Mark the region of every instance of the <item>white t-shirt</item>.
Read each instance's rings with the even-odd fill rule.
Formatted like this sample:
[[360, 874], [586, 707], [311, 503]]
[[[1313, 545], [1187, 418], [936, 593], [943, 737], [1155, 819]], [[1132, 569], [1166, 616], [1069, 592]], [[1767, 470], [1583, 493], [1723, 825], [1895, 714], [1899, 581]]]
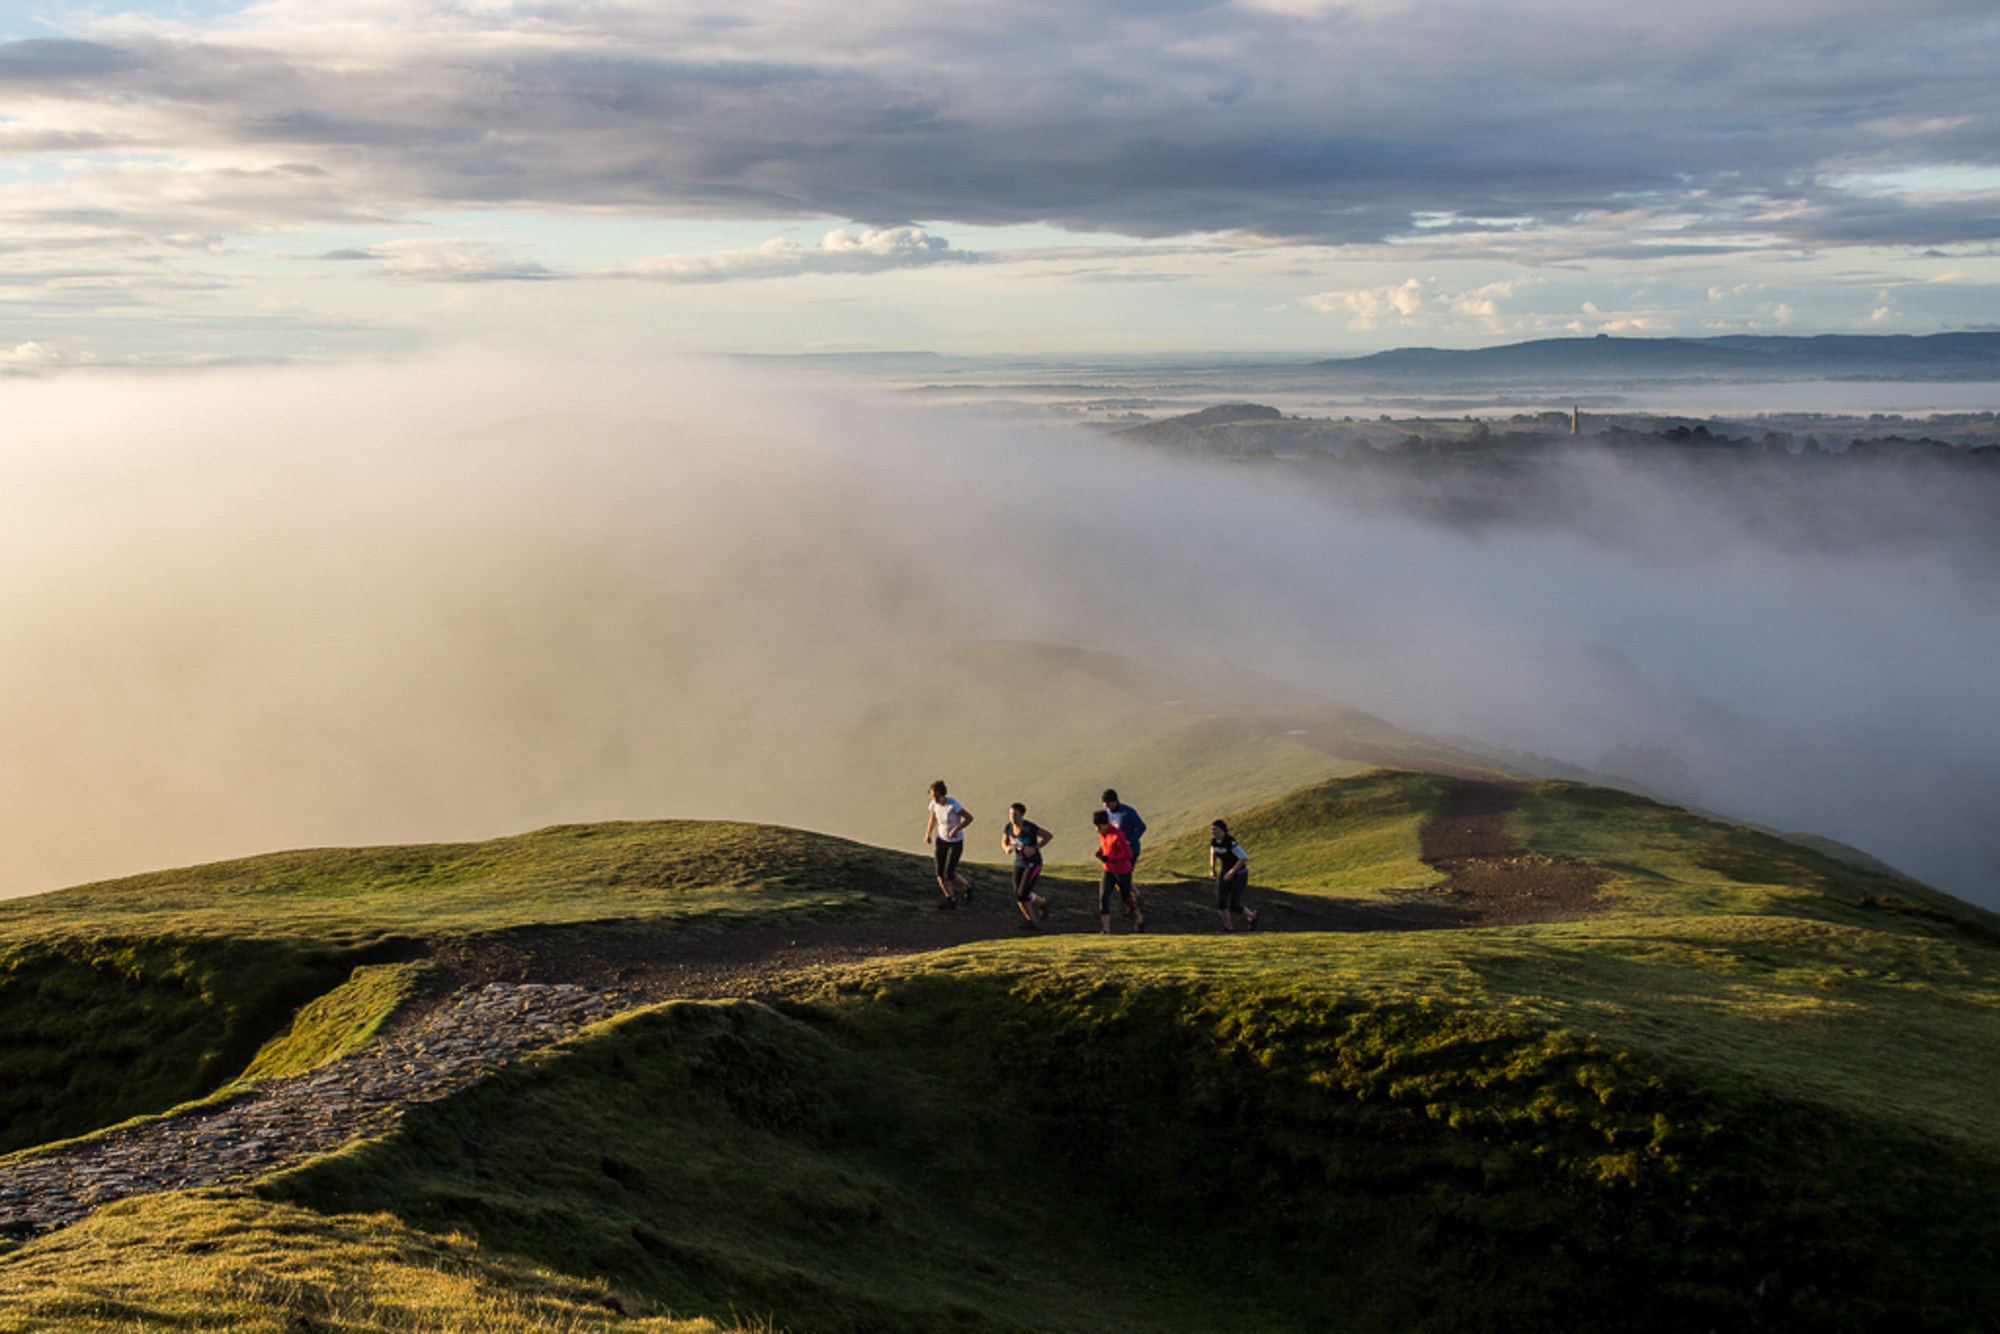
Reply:
[[943, 841], [955, 843], [962, 841], [965, 812], [961, 804], [955, 799], [947, 797], [943, 802], [931, 801], [929, 809], [936, 822], [937, 837]]

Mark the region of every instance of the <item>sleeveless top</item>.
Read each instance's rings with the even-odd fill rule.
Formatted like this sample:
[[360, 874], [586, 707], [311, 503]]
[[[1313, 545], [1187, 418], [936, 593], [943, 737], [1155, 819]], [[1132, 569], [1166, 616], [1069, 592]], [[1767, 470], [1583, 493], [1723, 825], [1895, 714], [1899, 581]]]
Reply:
[[1023, 820], [1018, 829], [1010, 822], [1007, 828], [1013, 847], [1014, 865], [1018, 867], [1030, 866], [1041, 862], [1042, 857], [1039, 845], [1040, 828], [1034, 822]]

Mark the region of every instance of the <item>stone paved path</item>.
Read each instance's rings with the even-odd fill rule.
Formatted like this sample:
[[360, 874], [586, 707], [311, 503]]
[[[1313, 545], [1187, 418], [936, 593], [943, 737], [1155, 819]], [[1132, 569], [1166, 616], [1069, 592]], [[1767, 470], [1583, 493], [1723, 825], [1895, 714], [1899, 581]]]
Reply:
[[419, 1023], [307, 1075], [267, 1083], [230, 1102], [121, 1130], [0, 1166], [0, 1234], [25, 1238], [67, 1225], [116, 1200], [162, 1190], [207, 1186], [268, 1173], [391, 1126], [409, 1107], [443, 1098], [534, 1049], [546, 1047], [603, 1018], [641, 1003], [612, 992], [574, 985], [496, 982], [464, 991]]

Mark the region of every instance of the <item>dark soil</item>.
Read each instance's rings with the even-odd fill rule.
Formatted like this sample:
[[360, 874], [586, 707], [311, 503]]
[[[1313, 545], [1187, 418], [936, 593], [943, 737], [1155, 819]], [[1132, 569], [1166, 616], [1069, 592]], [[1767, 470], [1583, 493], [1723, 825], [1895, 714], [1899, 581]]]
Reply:
[[[1094, 883], [1052, 881], [1046, 886], [1058, 907], [1045, 925], [1025, 930], [1006, 875], [992, 868], [966, 867], [976, 887], [968, 906], [939, 911], [940, 896], [930, 883], [890, 887], [876, 895], [878, 910], [864, 917], [819, 918], [778, 925], [697, 925], [668, 931], [609, 923], [528, 931], [432, 946], [440, 992], [489, 981], [568, 982], [613, 989], [646, 1000], [759, 996], [795, 987], [804, 974], [983, 940], [1020, 939], [1098, 931]], [[1407, 893], [1394, 903], [1284, 894], [1253, 888], [1248, 899], [1260, 912], [1259, 931], [1365, 932], [1509, 926], [1584, 916], [1599, 909], [1603, 873], [1576, 859], [1527, 854], [1502, 832], [1506, 816], [1519, 802], [1517, 785], [1464, 779], [1446, 810], [1421, 831], [1423, 860], [1448, 876], [1439, 886]], [[1203, 879], [1146, 880], [1140, 871], [1149, 935], [1219, 934], [1210, 881]], [[1127, 933], [1131, 926], [1120, 912], [1113, 917], [1113, 931]]]

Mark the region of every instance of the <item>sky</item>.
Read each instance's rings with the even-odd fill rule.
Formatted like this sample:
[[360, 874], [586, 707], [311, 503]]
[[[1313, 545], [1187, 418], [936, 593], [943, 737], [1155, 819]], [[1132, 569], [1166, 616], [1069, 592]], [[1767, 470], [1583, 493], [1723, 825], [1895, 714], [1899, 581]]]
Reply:
[[161, 0], [139, 5], [0, 4], [0, 366], [24, 372], [81, 364], [166, 366], [396, 354], [476, 340], [583, 352], [926, 350], [973, 354], [1200, 351], [1320, 356], [1406, 345], [1475, 346], [1566, 334], [1928, 333], [2000, 324], [2000, 10], [1988, 0], [1688, 0], [1673, 6], [1613, 6], [1594, 0], [961, 0], [956, 4], [571, 0]]
[[[101, 874], [308, 844], [501, 835], [557, 820], [690, 813], [678, 783], [721, 747], [700, 710], [776, 660], [795, 671], [763, 696], [808, 699], [829, 675], [823, 638], [772, 642], [766, 624], [870, 648], [908, 635], [992, 636], [1180, 653], [1180, 630], [1248, 665], [1421, 731], [1463, 734], [1586, 765], [1618, 747], [1672, 745], [1732, 816], [1844, 837], [1989, 903], [2000, 885], [1993, 660], [2000, 603], [1985, 514], [1900, 549], [1846, 540], [1801, 551], [1754, 523], [1718, 528], [1713, 497], [1655, 493], [1623, 475], [1580, 479], [1578, 513], [1622, 515], [1618, 537], [1554, 528], [1481, 541], [1384, 515], [1261, 492], [1218, 503], [1211, 474], [1156, 458], [1139, 470], [1114, 440], [946, 413], [915, 395], [870, 417], [790, 361], [749, 370], [709, 354], [918, 351], [1007, 358], [1321, 358], [1410, 345], [1473, 347], [1555, 335], [1926, 333], [2000, 328], [2000, 8], [1990, 0], [1693, 0], [1649, 8], [1583, 0], [957, 0], [957, 4], [570, 0], [157, 0], [138, 6], [0, 1], [0, 691], [1, 897]], [[758, 802], [720, 813], [783, 822]]]

